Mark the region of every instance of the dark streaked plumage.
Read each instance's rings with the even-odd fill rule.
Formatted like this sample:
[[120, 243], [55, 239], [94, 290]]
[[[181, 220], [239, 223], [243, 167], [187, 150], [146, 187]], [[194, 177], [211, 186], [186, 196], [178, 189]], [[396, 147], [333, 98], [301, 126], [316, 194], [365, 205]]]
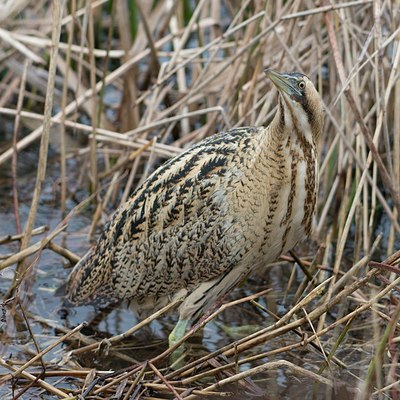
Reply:
[[280, 254], [289, 250], [301, 239], [310, 233], [318, 186], [317, 141], [323, 127], [323, 112], [321, 99], [310, 80], [302, 74], [281, 74], [271, 70], [265, 71], [280, 92], [278, 111], [268, 127], [246, 127], [229, 130], [206, 139], [166, 163], [154, 172], [122, 207], [116, 211], [93, 249], [89, 251], [75, 267], [68, 280], [68, 298], [76, 304], [105, 299], [116, 302], [127, 298], [136, 310], [158, 308], [178, 296], [186, 298], [180, 307], [180, 320], [171, 338], [173, 342], [183, 334], [189, 321], [197, 318], [215, 303], [216, 299], [238, 284], [251, 270], [274, 261]]

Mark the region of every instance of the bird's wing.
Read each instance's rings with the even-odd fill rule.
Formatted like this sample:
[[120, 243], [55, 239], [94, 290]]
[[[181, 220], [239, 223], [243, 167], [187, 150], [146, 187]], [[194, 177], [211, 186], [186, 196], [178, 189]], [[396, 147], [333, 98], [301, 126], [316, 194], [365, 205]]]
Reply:
[[189, 286], [221, 275], [234, 264], [240, 256], [241, 233], [229, 208], [228, 197], [242, 177], [240, 160], [250, 143], [248, 130], [234, 130], [213, 137], [192, 148], [182, 155], [173, 159], [154, 173], [136, 193], [128, 203], [115, 216], [109, 229], [115, 249], [111, 263], [114, 286], [119, 288], [120, 297], [159, 295], [184, 286]]
[[235, 223], [235, 217], [229, 209], [228, 198], [229, 194], [241, 179], [242, 173], [240, 160], [251, 145], [251, 135], [257, 135], [258, 131], [254, 128], [243, 128], [216, 135], [204, 141], [166, 163], [152, 174], [135, 193], [128, 202], [115, 213], [92, 252], [81, 266], [80, 292], [84, 289], [85, 279], [91, 280], [93, 274], [103, 281], [91, 292], [118, 299], [151, 295], [160, 296], [184, 286], [188, 287], [202, 281], [209, 280], [224, 273], [235, 264], [241, 255], [240, 241], [241, 233]]

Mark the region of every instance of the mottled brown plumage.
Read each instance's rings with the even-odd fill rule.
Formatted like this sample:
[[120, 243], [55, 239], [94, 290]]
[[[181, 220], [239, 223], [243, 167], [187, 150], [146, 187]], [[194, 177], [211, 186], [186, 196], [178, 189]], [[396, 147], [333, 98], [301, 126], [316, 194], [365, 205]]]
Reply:
[[311, 81], [301, 73], [282, 74], [266, 69], [267, 74], [280, 91], [278, 111], [269, 127], [246, 127], [229, 130], [206, 139], [166, 163], [154, 172], [122, 207], [117, 210], [101, 235], [95, 247], [86, 254], [73, 270], [68, 280], [68, 298], [76, 304], [105, 299], [109, 301], [129, 300], [136, 310], [148, 309], [152, 311], [178, 296], [186, 298], [180, 307], [180, 321], [171, 338], [172, 343], [183, 335], [188, 322], [198, 317], [213, 305], [217, 299], [235, 286], [252, 270], [272, 262], [310, 233], [318, 186], [317, 142], [323, 126], [323, 111], [321, 99]]

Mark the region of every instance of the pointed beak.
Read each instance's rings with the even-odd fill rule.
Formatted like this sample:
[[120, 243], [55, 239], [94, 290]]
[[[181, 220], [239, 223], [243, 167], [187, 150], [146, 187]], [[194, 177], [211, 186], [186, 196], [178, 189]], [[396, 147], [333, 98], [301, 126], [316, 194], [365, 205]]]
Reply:
[[302, 94], [298, 91], [296, 86], [292, 84], [289, 74], [281, 73], [278, 72], [274, 70], [268, 68], [264, 70], [264, 72], [277, 88], [278, 90], [283, 92], [289, 95], [290, 96], [297, 95], [297, 96]]

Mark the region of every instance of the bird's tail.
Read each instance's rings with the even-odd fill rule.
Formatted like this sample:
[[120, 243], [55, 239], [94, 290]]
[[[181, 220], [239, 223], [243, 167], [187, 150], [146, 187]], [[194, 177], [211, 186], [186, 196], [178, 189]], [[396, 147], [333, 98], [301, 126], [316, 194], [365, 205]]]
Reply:
[[68, 278], [66, 290], [66, 296], [69, 301], [74, 304], [86, 304], [91, 303], [104, 305], [113, 302], [109, 295], [113, 292], [110, 288], [110, 281], [109, 272], [104, 268], [100, 268], [103, 264], [99, 262], [96, 248], [89, 250], [74, 267]]

